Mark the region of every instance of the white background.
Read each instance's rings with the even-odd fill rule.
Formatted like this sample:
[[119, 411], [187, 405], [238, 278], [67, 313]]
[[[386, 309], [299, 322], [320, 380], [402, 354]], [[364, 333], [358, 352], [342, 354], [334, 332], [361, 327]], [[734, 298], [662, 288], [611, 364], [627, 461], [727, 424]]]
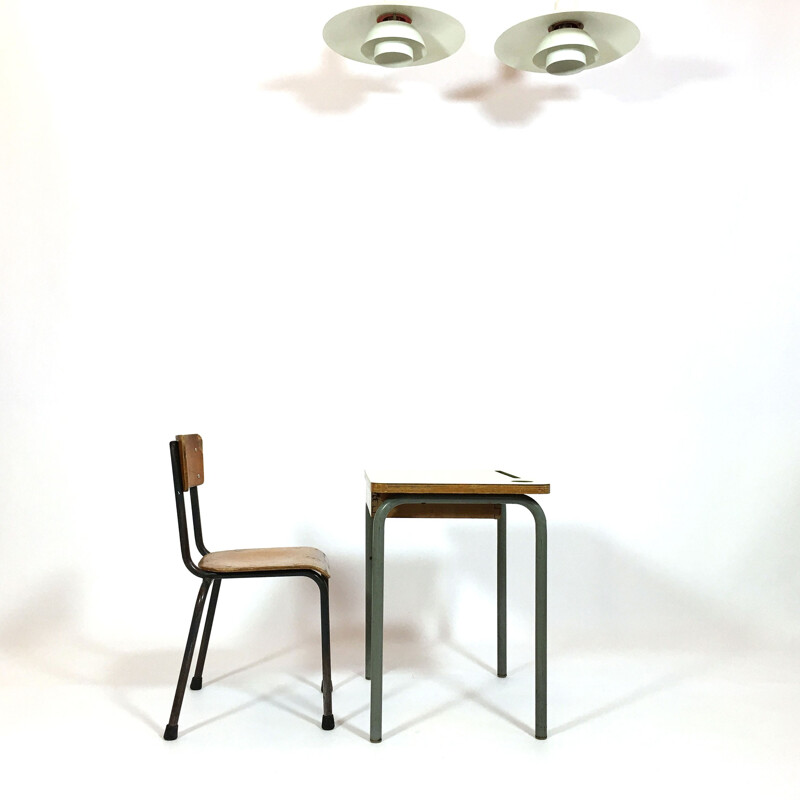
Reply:
[[[305, 792], [359, 789], [380, 775], [390, 793], [441, 781], [458, 793], [486, 793], [504, 779], [577, 791], [608, 786], [624, 798], [710, 785], [730, 793], [797, 796], [800, 627], [798, 359], [797, 117], [800, 9], [788, 0], [735, 5], [721, 0], [612, 2], [592, 7], [629, 16], [643, 32], [636, 51], [603, 69], [560, 79], [508, 70], [493, 57], [493, 41], [508, 26], [553, 7], [515, 0], [491, 6], [469, 0], [440, 7], [464, 23], [468, 40], [455, 57], [420, 69], [390, 71], [343, 60], [325, 48], [320, 29], [344, 5], [318, 0], [299, 3], [0, 1], [0, 426], [1, 737], [15, 775], [46, 790], [69, 781], [98, 797], [112, 783], [125, 795], [234, 776], [235, 790], [275, 791], [265, 781], [305, 777]], [[525, 511], [510, 516], [510, 678], [493, 680], [493, 534], [486, 522], [390, 522], [387, 538], [387, 694], [383, 745], [368, 745], [368, 685], [363, 679], [363, 468], [368, 465], [500, 468], [553, 486], [542, 503], [550, 523], [550, 740], [532, 740], [532, 540]], [[176, 432], [205, 439], [206, 483], [201, 492], [207, 541], [214, 549], [308, 543], [331, 558], [336, 732], [319, 732], [317, 607], [311, 582], [259, 581], [224, 586], [206, 674], [209, 691], [186, 697], [178, 742], [161, 742], [197, 584], [180, 564], [167, 445]]]

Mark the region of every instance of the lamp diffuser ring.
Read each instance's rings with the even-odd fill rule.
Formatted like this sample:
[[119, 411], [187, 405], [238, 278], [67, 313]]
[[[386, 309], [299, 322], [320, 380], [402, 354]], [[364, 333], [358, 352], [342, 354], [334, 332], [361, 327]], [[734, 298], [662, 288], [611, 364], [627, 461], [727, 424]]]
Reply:
[[548, 33], [542, 40], [532, 58], [533, 64], [551, 74], [574, 74], [594, 64], [599, 51], [597, 45], [588, 33], [581, 29], [572, 26], [558, 28]]
[[360, 52], [368, 59], [379, 66], [394, 67], [405, 66], [420, 59], [425, 56], [427, 51], [422, 36], [410, 23], [393, 19], [386, 19], [375, 24], [366, 35]]

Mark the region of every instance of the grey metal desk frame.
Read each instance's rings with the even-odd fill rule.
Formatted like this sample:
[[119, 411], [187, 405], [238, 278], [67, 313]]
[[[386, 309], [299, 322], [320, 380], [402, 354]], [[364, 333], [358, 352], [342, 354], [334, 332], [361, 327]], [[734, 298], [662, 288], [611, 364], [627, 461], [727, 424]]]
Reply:
[[372, 516], [369, 505], [366, 509], [366, 657], [365, 676], [371, 683], [370, 720], [370, 741], [377, 744], [382, 738], [383, 627], [384, 605], [384, 556], [385, 522], [391, 511], [400, 506], [408, 504], [469, 504], [480, 505], [499, 504], [502, 508], [497, 527], [497, 563], [498, 675], [504, 677], [506, 673], [506, 505], [522, 505], [530, 511], [535, 521], [535, 738], [547, 739], [547, 698], [546, 691], [547, 669], [547, 535], [545, 514], [536, 500], [526, 495], [482, 494], [478, 495], [446, 494], [406, 494], [383, 500]]

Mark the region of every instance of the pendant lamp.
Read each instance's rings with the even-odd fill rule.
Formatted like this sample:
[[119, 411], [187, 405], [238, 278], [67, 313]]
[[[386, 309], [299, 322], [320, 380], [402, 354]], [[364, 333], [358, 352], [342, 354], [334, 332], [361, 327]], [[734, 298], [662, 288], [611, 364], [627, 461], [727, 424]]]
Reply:
[[502, 62], [515, 69], [534, 72], [545, 72], [555, 75], [571, 75], [609, 63], [631, 51], [639, 41], [640, 33], [635, 24], [621, 16], [593, 11], [561, 11], [529, 19], [506, 30], [496, 41], [495, 53]]
[[323, 37], [328, 46], [341, 55], [353, 60], [389, 68], [396, 68], [423, 65], [441, 60], [455, 53], [462, 46], [465, 36], [464, 28], [456, 19], [442, 12], [423, 7], [390, 5], [373, 5], [350, 9], [330, 18], [323, 30]]

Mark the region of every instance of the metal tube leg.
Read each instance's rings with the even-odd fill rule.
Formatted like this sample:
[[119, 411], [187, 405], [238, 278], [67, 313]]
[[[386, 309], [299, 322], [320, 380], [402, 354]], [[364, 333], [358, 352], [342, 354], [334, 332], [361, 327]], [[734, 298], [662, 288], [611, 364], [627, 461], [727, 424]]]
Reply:
[[194, 676], [190, 684], [191, 690], [200, 690], [202, 687], [202, 676], [212, 628], [221, 582], [220, 578], [212, 581], [212, 588], [202, 637]]
[[335, 725], [332, 707], [332, 693], [330, 635], [329, 590], [328, 579], [319, 580], [321, 616], [322, 673], [323, 709], [322, 726], [323, 730], [332, 730]]
[[365, 594], [366, 598], [365, 613], [365, 678], [369, 681], [371, 674], [371, 666], [370, 662], [371, 654], [371, 626], [372, 604], [372, 519], [369, 506], [365, 506], [365, 567], [366, 571], [365, 582]]
[[547, 739], [547, 529], [545, 514], [537, 504], [534, 514], [536, 525], [536, 561], [535, 570], [536, 576], [535, 599], [535, 738], [540, 739]]
[[379, 509], [373, 518], [372, 527], [372, 577], [370, 657], [371, 678], [370, 721], [370, 742], [379, 743], [382, 738], [382, 687], [384, 584], [384, 525], [387, 512]]
[[499, 518], [497, 522], [497, 673], [498, 677], [507, 677], [507, 523], [506, 506], [502, 504]]
[[170, 718], [164, 733], [164, 739], [173, 740], [177, 738], [178, 730], [178, 721], [182, 703], [185, 692], [187, 680], [205, 602], [212, 580], [204, 579], [199, 590], [196, 602], [178, 681]]

